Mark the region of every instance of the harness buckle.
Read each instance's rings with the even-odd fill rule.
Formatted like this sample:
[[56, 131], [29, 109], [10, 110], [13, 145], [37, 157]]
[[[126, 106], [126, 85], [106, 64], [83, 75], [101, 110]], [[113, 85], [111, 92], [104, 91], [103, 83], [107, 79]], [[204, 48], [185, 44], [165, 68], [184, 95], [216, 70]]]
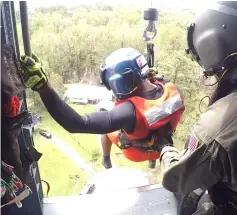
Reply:
[[155, 148], [156, 143], [156, 139], [153, 135], [148, 138], [147, 138], [143, 140], [136, 140], [134, 141], [129, 139], [124, 132], [122, 132], [120, 133], [119, 142], [120, 144], [118, 145], [121, 150], [130, 148], [131, 147], [137, 148], [139, 150], [149, 152], [154, 151], [156, 147]]

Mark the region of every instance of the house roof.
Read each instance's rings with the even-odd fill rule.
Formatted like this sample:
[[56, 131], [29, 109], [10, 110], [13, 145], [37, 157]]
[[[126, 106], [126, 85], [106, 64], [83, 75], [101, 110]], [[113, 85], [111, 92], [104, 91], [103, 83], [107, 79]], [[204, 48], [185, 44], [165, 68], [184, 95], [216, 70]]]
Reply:
[[97, 100], [95, 99], [102, 100], [112, 100], [112, 92], [107, 90], [105, 87], [101, 87], [92, 85], [85, 85], [77, 84], [79, 85], [75, 85], [68, 87], [67, 94], [67, 98], [85, 98], [89, 100]]

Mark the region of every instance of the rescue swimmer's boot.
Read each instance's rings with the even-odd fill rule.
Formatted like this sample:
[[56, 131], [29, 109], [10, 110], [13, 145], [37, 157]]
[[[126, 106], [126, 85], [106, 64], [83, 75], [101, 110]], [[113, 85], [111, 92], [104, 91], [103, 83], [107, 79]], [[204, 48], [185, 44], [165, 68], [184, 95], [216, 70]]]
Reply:
[[103, 156], [102, 163], [102, 164], [105, 168], [106, 169], [112, 168], [112, 164], [111, 161], [110, 156]]
[[149, 160], [149, 168], [154, 169], [156, 165], [156, 160]]

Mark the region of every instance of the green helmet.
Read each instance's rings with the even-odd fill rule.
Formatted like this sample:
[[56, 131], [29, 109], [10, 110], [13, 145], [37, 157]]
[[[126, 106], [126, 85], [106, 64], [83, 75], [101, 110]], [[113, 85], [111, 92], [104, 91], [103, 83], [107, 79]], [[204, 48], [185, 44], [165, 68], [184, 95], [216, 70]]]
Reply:
[[222, 1], [217, 3], [210, 6], [197, 17], [194, 23], [190, 24], [188, 28], [187, 35], [188, 48], [186, 50], [187, 54], [191, 54], [192, 58], [202, 66], [205, 70], [203, 74], [207, 76], [216, 75], [221, 75], [228, 70], [235, 71], [230, 74], [236, 81], [237, 77], [237, 2], [231, 1]]

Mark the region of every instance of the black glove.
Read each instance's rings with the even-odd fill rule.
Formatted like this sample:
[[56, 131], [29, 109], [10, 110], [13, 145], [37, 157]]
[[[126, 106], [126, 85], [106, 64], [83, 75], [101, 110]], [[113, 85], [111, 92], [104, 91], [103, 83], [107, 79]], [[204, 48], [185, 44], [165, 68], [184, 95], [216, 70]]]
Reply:
[[36, 55], [32, 53], [32, 57], [26, 56], [27, 55], [21, 56], [20, 62], [21, 61], [22, 74], [23, 80], [25, 85], [35, 91], [37, 91], [41, 89], [48, 81], [48, 80], [41, 62], [40, 61]]

